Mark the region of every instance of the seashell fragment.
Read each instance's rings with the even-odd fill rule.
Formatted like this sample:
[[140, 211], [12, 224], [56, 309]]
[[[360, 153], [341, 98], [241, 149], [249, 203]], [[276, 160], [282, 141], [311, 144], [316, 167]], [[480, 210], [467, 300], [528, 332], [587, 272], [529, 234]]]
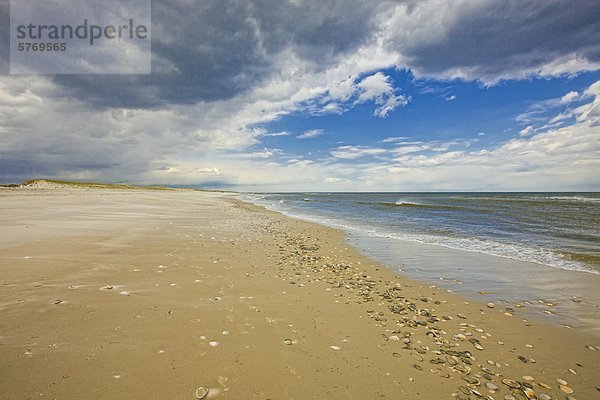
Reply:
[[209, 393], [209, 389], [205, 387], [200, 387], [196, 389], [195, 394], [195, 398], [199, 400], [206, 398]]
[[545, 383], [541, 382], [538, 382], [537, 385], [543, 388], [550, 389], [551, 389], [551, 387]]

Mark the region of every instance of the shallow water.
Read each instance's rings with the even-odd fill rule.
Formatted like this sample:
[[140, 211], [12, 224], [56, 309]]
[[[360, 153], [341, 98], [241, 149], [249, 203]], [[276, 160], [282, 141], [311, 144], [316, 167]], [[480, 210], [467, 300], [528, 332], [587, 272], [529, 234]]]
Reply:
[[513, 308], [528, 317], [540, 319], [553, 324], [566, 325], [593, 330], [600, 336], [600, 319], [598, 318], [600, 301], [600, 276], [549, 267], [543, 265], [473, 252], [414, 242], [374, 237], [355, 231], [350, 233], [349, 242], [366, 255], [385, 264], [391, 269], [399, 273], [464, 295], [477, 301], [494, 303], [498, 309]]

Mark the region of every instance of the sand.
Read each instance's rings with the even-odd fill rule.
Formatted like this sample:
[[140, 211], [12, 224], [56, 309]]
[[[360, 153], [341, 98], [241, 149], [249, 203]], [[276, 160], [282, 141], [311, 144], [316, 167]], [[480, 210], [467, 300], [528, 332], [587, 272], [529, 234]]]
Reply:
[[[348, 246], [343, 232], [296, 220], [235, 200], [233, 195], [190, 191], [82, 190], [50, 189], [0, 189], [0, 398], [9, 399], [195, 399], [197, 388], [208, 388], [207, 399], [423, 399], [480, 398], [475, 392], [500, 400], [511, 393], [503, 378], [529, 383], [539, 398], [566, 399], [568, 390], [575, 399], [599, 399], [600, 339], [575, 325], [572, 329], [525, 319], [522, 311], [474, 302], [444, 290], [397, 275]], [[567, 382], [561, 390], [558, 378]]]

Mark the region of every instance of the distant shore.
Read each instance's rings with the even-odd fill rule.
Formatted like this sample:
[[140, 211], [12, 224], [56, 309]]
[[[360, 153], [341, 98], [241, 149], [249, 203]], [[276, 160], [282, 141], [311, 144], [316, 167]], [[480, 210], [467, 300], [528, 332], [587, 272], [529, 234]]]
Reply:
[[525, 319], [520, 309], [508, 310], [496, 304], [477, 303], [428, 284], [398, 275], [347, 246], [343, 232], [290, 218], [237, 200], [223, 193], [112, 188], [82, 189], [50, 188], [0, 188], [0, 264], [2, 269], [0, 303], [0, 391], [6, 399], [48, 398], [113, 399], [141, 398], [322, 399], [405, 398], [409, 399], [484, 398], [555, 398], [593, 399], [598, 396], [597, 366], [600, 362], [600, 339], [575, 326], [572, 330]]

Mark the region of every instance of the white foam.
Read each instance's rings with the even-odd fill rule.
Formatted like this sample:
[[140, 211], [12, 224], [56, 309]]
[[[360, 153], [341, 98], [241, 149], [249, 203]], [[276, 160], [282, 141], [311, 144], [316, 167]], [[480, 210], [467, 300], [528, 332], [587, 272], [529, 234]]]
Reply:
[[420, 203], [407, 201], [399, 200], [398, 200], [394, 203], [397, 205], [421, 205]]

